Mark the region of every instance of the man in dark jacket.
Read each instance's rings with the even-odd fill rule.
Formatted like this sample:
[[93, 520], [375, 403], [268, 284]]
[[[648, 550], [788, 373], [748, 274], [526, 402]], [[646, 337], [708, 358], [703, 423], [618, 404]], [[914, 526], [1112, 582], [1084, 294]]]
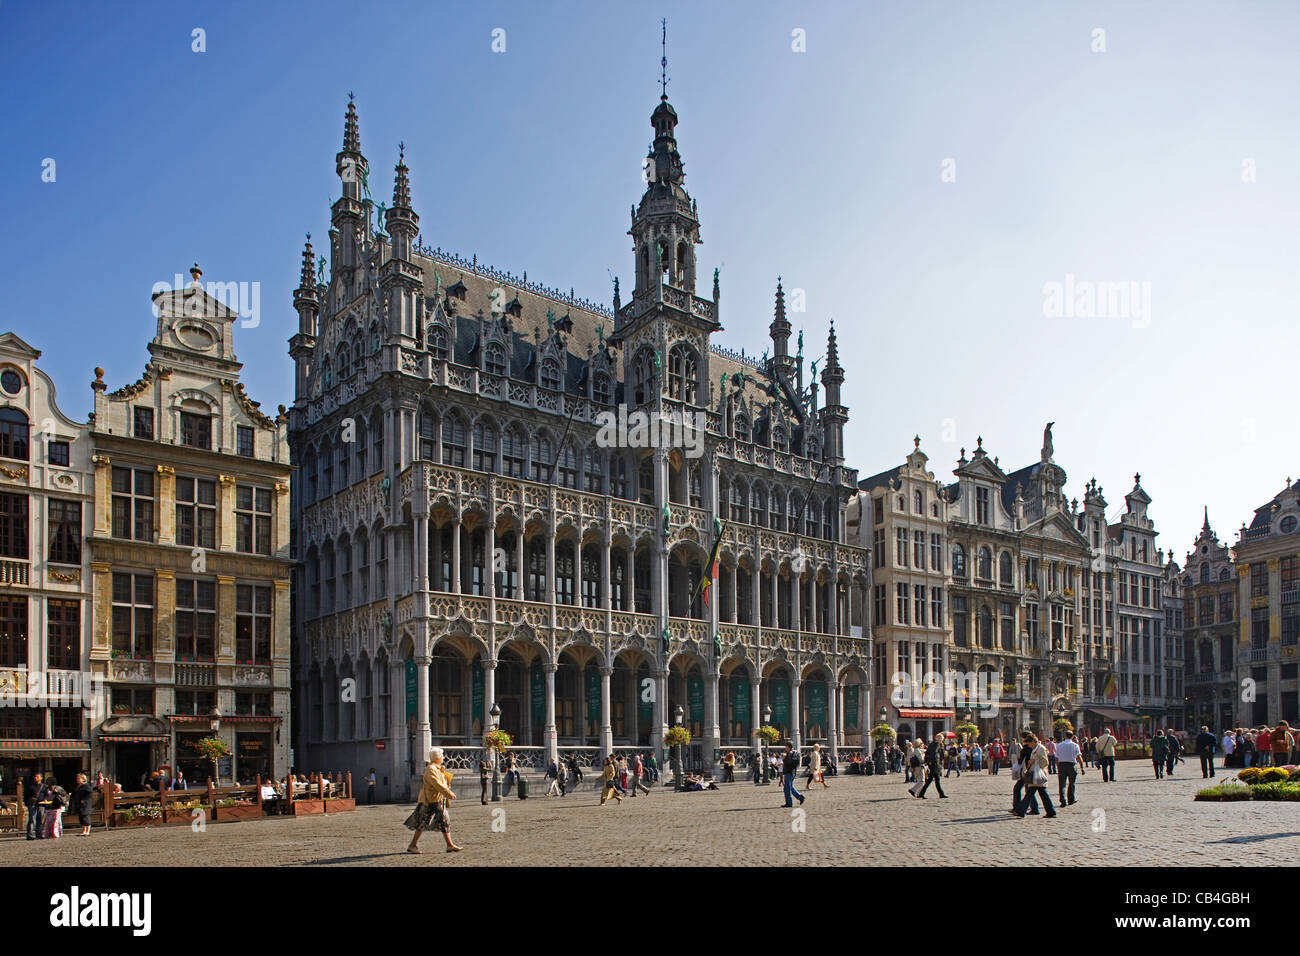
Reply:
[[47, 799], [47, 788], [40, 773], [36, 773], [24, 784], [24, 802], [28, 809], [28, 821], [26, 834], [27, 840], [38, 839], [43, 839], [44, 820], [45, 810], [41, 802]]
[[927, 746], [925, 757], [926, 780], [917, 797], [924, 799], [926, 791], [932, 782], [935, 786], [940, 798], [946, 798], [941, 786], [940, 777], [944, 752], [944, 735], [939, 732]]
[[1215, 776], [1213, 757], [1218, 742], [1216, 736], [1210, 732], [1208, 726], [1203, 725], [1201, 731], [1196, 740], [1196, 748], [1200, 757], [1203, 779]]
[[1168, 742], [1162, 730], [1158, 728], [1150, 742], [1152, 762], [1156, 779], [1163, 779], [1165, 771], [1165, 765], [1168, 752]]
[[786, 741], [785, 746], [785, 751], [782, 768], [785, 802], [783, 806], [787, 808], [793, 807], [792, 797], [797, 797], [801, 806], [805, 798], [794, 786], [794, 780], [799, 768], [799, 755], [793, 751], [791, 742]]

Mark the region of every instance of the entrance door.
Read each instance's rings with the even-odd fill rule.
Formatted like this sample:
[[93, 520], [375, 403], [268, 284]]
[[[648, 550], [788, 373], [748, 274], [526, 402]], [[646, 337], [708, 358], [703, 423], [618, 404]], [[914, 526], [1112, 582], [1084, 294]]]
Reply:
[[149, 743], [117, 743], [116, 748], [115, 770], [117, 783], [121, 784], [123, 790], [128, 792], [140, 790], [141, 776], [151, 769], [149, 759]]

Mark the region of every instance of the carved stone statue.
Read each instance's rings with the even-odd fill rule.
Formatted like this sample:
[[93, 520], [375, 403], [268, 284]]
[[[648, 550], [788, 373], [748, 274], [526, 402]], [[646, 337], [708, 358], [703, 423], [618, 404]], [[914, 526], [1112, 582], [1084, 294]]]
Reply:
[[1043, 445], [1041, 457], [1042, 461], [1051, 461], [1054, 449], [1051, 430], [1055, 422], [1048, 422], [1044, 430], [1043, 439]]

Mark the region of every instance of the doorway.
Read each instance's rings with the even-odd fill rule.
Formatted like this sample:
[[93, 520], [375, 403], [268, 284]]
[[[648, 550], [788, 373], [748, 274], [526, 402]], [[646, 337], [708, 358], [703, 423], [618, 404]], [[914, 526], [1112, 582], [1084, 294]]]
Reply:
[[151, 769], [149, 759], [149, 743], [117, 743], [116, 748], [115, 768], [116, 780], [126, 792], [141, 790], [141, 778]]

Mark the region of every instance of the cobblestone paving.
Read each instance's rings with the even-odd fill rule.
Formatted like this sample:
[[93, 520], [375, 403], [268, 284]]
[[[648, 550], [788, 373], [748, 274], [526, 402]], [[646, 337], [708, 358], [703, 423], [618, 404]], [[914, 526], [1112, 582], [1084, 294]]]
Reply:
[[[341, 814], [209, 825], [204, 833], [183, 826], [96, 831], [88, 840], [76, 836], [75, 819], [62, 840], [33, 842], [11, 836], [0, 841], [0, 865], [130, 866], [277, 865], [454, 866], [483, 865], [839, 865], [1277, 865], [1300, 857], [1300, 823], [1291, 804], [1278, 802], [1196, 803], [1190, 798], [1204, 783], [1195, 768], [1163, 781], [1151, 779], [1150, 765], [1124, 762], [1117, 783], [1103, 784], [1098, 771], [1089, 771], [1078, 787], [1078, 802], [1053, 819], [1009, 815], [1011, 777], [968, 774], [943, 781], [950, 799], [915, 800], [906, 791], [902, 776], [830, 778], [831, 789], [807, 793], [805, 832], [795, 832], [796, 817], [782, 806], [780, 786], [726, 785], [721, 792], [678, 794], [658, 789], [652, 794], [601, 807], [594, 792], [479, 805], [477, 781], [459, 780], [452, 812], [454, 838], [466, 848], [458, 855], [446, 855], [440, 833], [425, 833], [420, 856], [403, 853], [409, 834], [401, 825], [411, 806], [383, 805]], [[505, 832], [492, 831], [493, 812], [504, 810]]]

